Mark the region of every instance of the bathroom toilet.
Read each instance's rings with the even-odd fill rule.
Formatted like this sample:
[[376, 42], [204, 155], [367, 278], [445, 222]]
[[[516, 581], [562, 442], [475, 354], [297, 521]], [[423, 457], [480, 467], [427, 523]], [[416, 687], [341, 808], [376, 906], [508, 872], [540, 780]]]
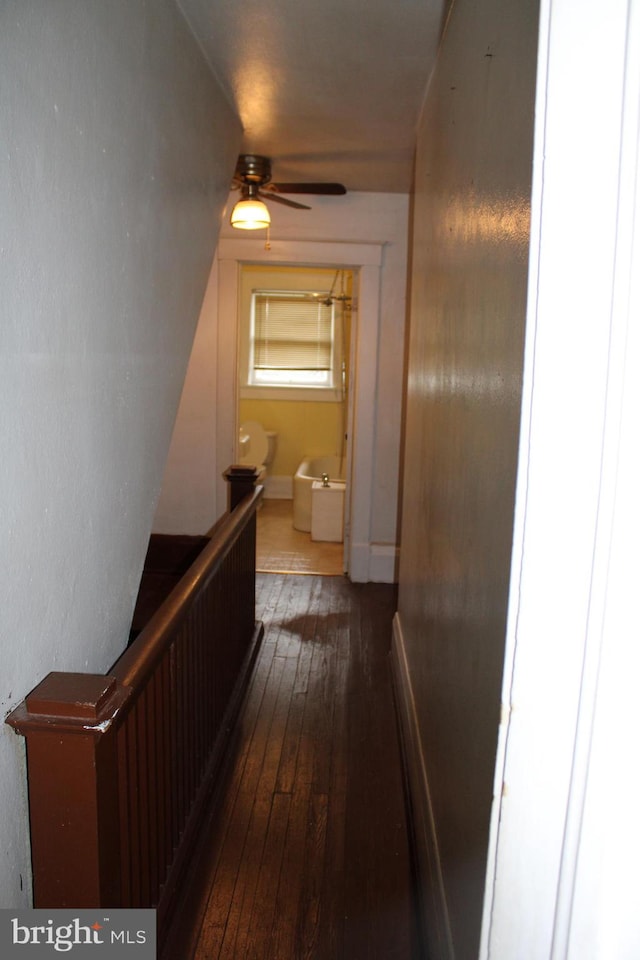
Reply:
[[239, 464], [245, 466], [255, 466], [258, 471], [257, 483], [264, 485], [268, 468], [274, 459], [277, 436], [277, 432], [265, 430], [261, 424], [255, 421], [247, 421], [241, 424], [239, 431]]

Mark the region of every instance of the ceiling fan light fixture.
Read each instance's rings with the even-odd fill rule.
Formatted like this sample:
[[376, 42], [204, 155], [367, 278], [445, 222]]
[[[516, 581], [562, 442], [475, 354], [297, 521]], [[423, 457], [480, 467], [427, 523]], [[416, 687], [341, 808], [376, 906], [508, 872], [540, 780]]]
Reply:
[[260, 199], [250, 197], [241, 200], [236, 203], [231, 214], [231, 226], [238, 229], [254, 230], [269, 227], [271, 220], [268, 208]]

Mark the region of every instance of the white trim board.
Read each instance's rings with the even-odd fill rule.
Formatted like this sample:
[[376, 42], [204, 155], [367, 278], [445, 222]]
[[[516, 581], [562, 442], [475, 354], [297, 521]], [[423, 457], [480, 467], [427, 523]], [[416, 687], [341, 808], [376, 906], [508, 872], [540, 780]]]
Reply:
[[[528, 307], [522, 422], [501, 729], [497, 759], [480, 960], [578, 960], [640, 957], [640, 922], [637, 909], [640, 779], [636, 760], [640, 721], [637, 699], [637, 545], [640, 538], [638, 420], [640, 229], [640, 92], [637, 81], [640, 58], [640, 8], [630, 0], [613, 0], [605, 7], [591, 0], [578, 6], [570, 0], [542, 0], [541, 11]], [[594, 42], [598, 50], [598, 71], [592, 70]]]

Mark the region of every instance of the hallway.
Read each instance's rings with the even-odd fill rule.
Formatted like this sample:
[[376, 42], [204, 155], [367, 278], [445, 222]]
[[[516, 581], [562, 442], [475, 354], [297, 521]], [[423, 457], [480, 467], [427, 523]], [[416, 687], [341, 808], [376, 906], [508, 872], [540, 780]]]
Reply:
[[193, 890], [187, 891], [181, 921], [165, 951], [164, 958], [277, 958], [281, 960], [364, 960], [368, 958], [407, 960], [418, 956], [413, 919], [410, 861], [400, 759], [388, 658], [395, 599], [394, 586], [375, 584], [353, 585], [344, 577], [257, 575], [256, 616], [265, 623], [265, 636], [239, 724], [238, 734], [214, 819], [202, 843], [202, 858], [193, 871]]

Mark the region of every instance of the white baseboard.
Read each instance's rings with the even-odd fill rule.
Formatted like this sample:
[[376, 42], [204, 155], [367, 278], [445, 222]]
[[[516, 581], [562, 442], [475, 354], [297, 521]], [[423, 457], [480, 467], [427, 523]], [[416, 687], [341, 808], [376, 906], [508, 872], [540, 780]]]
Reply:
[[292, 476], [284, 475], [277, 475], [271, 476], [267, 475], [265, 479], [265, 491], [264, 495], [265, 499], [278, 499], [291, 500], [293, 497], [293, 480]]
[[430, 960], [454, 960], [454, 952], [429, 787], [414, 696], [399, 612], [395, 613], [393, 624], [391, 659], [393, 679], [400, 723], [405, 767], [411, 803], [413, 835], [416, 858], [419, 908], [422, 936]]
[[370, 551], [368, 543], [351, 543], [349, 549], [349, 568], [348, 572], [350, 581], [365, 583], [369, 581], [369, 563]]
[[399, 549], [394, 545], [376, 544], [374, 543], [370, 545], [369, 578], [370, 582], [389, 583], [395, 583], [397, 580], [397, 569], [399, 557]]
[[354, 582], [366, 582], [395, 583], [396, 579], [398, 549], [393, 545], [370, 544], [366, 542], [351, 544], [349, 555], [349, 578]]

